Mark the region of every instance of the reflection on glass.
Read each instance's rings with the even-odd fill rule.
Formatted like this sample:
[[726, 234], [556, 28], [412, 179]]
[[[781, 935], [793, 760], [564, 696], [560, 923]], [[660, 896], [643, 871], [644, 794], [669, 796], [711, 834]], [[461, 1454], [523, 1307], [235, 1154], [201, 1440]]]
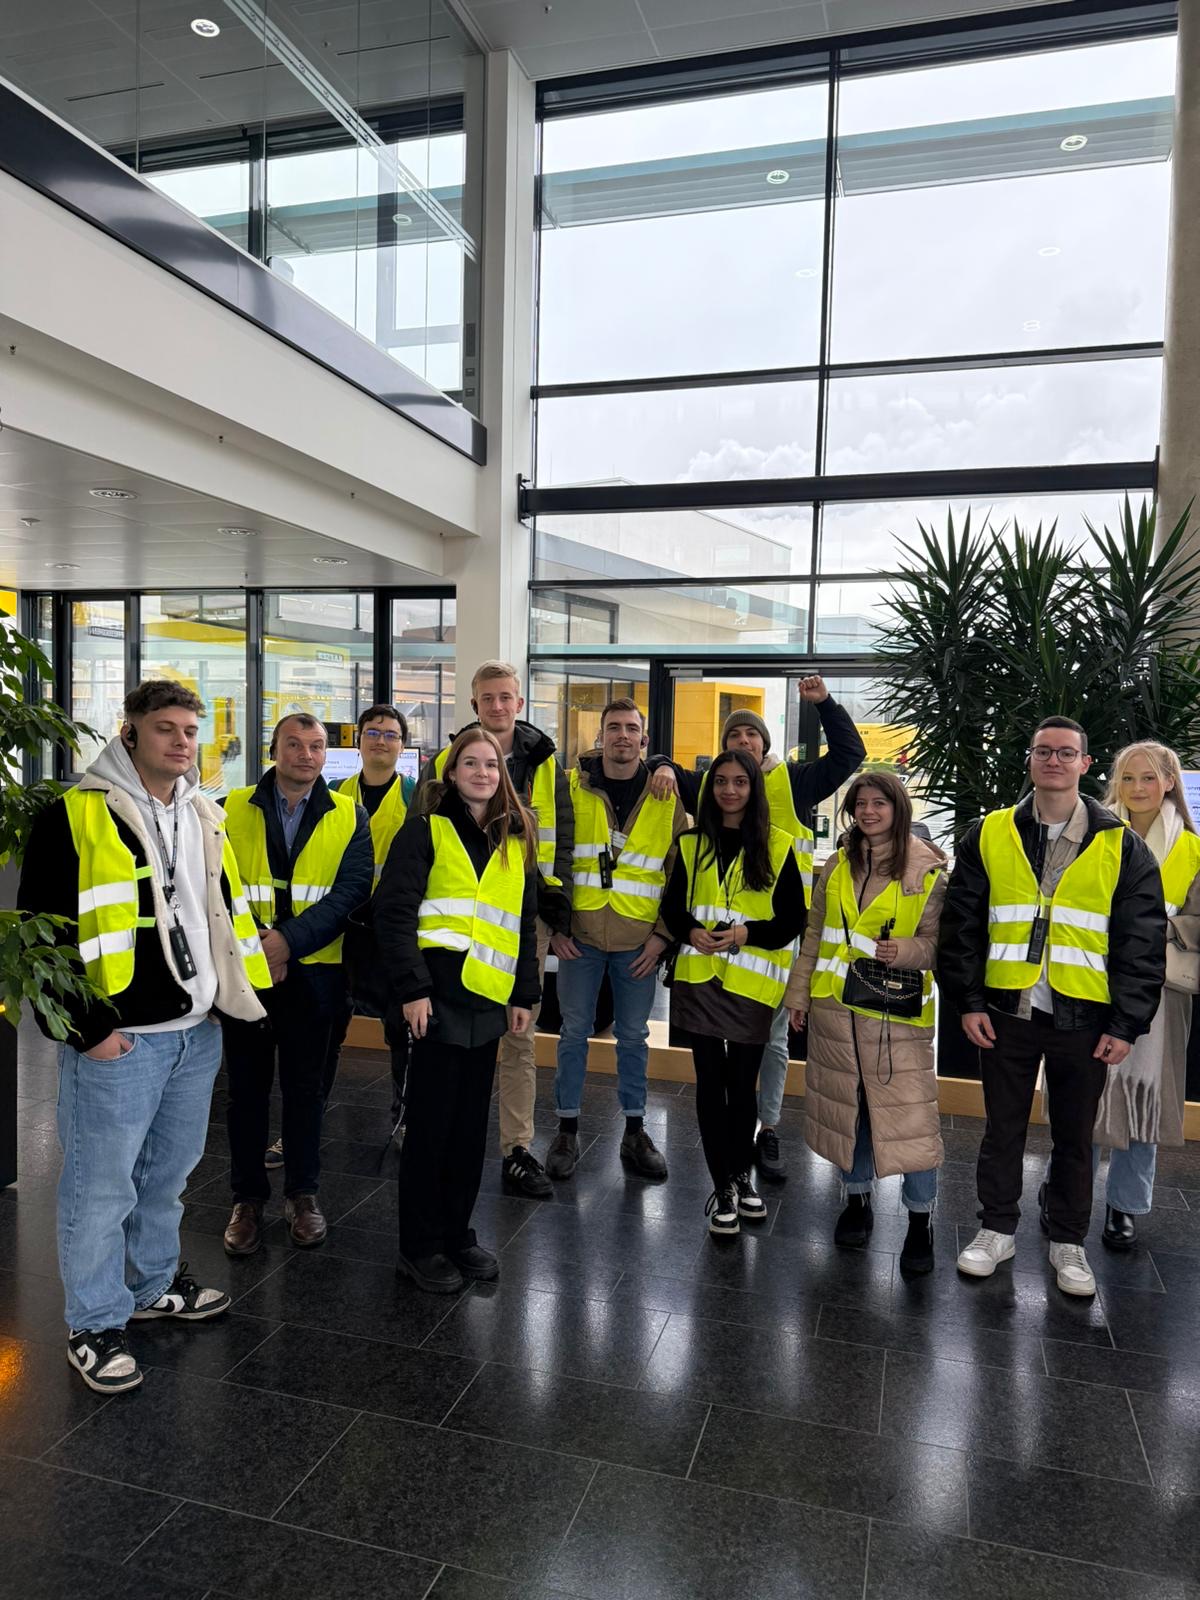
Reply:
[[[906, 726], [888, 722], [878, 710], [878, 701], [884, 685], [881, 679], [864, 676], [826, 676], [826, 682], [831, 693], [845, 708], [854, 720], [866, 749], [866, 758], [860, 771], [889, 771], [900, 777], [908, 785], [915, 820], [925, 822], [937, 843], [946, 844], [944, 819], [931, 810], [921, 793], [919, 770], [914, 767], [910, 746], [914, 730]], [[831, 853], [847, 823], [841, 812], [841, 804], [851, 779], [817, 807], [815, 825], [818, 861]]]
[[71, 601], [71, 665], [70, 716], [94, 729], [97, 737], [81, 739], [80, 755], [72, 758], [74, 770], [82, 772], [118, 730], [121, 723], [125, 690], [125, 602], [121, 599], [82, 599]]
[[581, 671], [557, 669], [532, 664], [528, 717], [556, 742], [559, 762], [569, 769], [581, 755], [597, 747], [602, 709], [610, 700], [632, 697], [646, 714], [648, 707], [648, 668], [645, 662], [624, 662], [597, 667], [580, 662]]
[[817, 401], [816, 383], [781, 383], [542, 399], [538, 411], [538, 482], [544, 485], [578, 483], [706, 482], [807, 476], [814, 472]]
[[535, 590], [532, 597], [531, 642], [539, 648], [594, 647], [598, 645], [710, 646], [715, 650], [787, 645], [806, 652], [808, 636], [809, 584], [784, 582], [740, 587], [698, 584], [599, 591]]
[[823, 238], [827, 87], [819, 83], [717, 96], [549, 121], [544, 125], [543, 148], [539, 378], [544, 383], [808, 364], [817, 358], [820, 312], [820, 262]]
[[392, 612], [393, 654], [393, 702], [405, 715], [409, 728], [409, 748], [419, 748], [423, 759], [446, 745], [454, 728], [456, 606], [454, 598], [414, 597], [393, 600]]
[[373, 663], [374, 598], [371, 594], [294, 592], [265, 595], [262, 736], [263, 763], [268, 763], [267, 749], [272, 728], [280, 718], [294, 711], [307, 711], [324, 721], [352, 727], [360, 711], [374, 702]]
[[535, 577], [547, 579], [609, 579], [690, 576], [728, 577], [784, 575], [808, 571], [811, 565], [812, 515], [810, 507], [781, 506], [712, 511], [687, 510], [660, 512], [539, 517], [535, 535]]
[[868, 654], [874, 651], [877, 627], [888, 617], [887, 598], [894, 588], [890, 582], [849, 581], [842, 583], [821, 582], [818, 586], [816, 622], [816, 647], [818, 651], [839, 654]]
[[246, 160], [184, 167], [177, 169], [147, 170], [144, 174], [148, 181], [241, 248], [248, 249], [250, 162]]
[[839, 90], [838, 197], [832, 312], [832, 359], [852, 361], [1162, 339], [1176, 40], [1162, 37], [843, 80]]
[[1140, 359], [953, 372], [930, 372], [836, 379], [831, 383], [827, 470], [833, 474], [1148, 460], [1155, 453], [1160, 405], [1161, 360]]
[[144, 595], [141, 600], [141, 677], [174, 679], [200, 696], [207, 709], [201, 723], [198, 758], [202, 791], [218, 798], [246, 781], [247, 708], [246, 687], [246, 612], [244, 595], [211, 593]]

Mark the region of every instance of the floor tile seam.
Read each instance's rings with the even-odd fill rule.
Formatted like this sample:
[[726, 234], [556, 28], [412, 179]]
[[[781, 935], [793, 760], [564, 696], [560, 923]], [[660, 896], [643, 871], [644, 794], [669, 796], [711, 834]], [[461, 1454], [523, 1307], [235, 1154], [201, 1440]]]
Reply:
[[[1083, 1478], [1089, 1483], [1121, 1484], [1129, 1488], [1138, 1488], [1157, 1494], [1157, 1486], [1136, 1480], [1109, 1477], [1103, 1474], [1089, 1473], [1076, 1468], [1053, 1465], [1038, 1462], [1028, 1463], [1027, 1458], [998, 1455], [995, 1451], [986, 1451], [970, 1445], [965, 1452], [972, 1459], [993, 1459], [1007, 1463], [1015, 1462], [1031, 1465], [1041, 1472], [1050, 1472], [1075, 1478]], [[1183, 1498], [1200, 1503], [1200, 1493], [1192, 1493]]]
[[695, 1465], [708, 1423], [712, 1415], [713, 1405], [710, 1401], [699, 1430], [694, 1448], [684, 1477], [686, 1481], [691, 1481], [692, 1471]]
[[1126, 1388], [1124, 1392], [1126, 1401], [1150, 1482], [1151, 1487], [1157, 1487], [1155, 1478], [1146, 1449], [1130, 1391]]
[[[1033, 1555], [1086, 1567], [1095, 1571], [1142, 1579], [1149, 1577], [1158, 1578], [1168, 1582], [1189, 1584], [1194, 1593], [1200, 1596], [1200, 1589], [1194, 1579], [1150, 1567], [1139, 1568], [1114, 1566], [1063, 1553], [1040, 1546], [1013, 1544], [993, 1539], [985, 1539], [972, 1534], [972, 1542], [1002, 1550], [1009, 1550], [1026, 1555]], [[904, 1525], [892, 1524], [903, 1532]]]
[[[23, 1461], [33, 1465], [41, 1465], [95, 1482], [105, 1483], [170, 1500], [180, 1500], [189, 1498], [166, 1490], [158, 1489], [93, 1472], [72, 1464], [47, 1461], [43, 1458], [24, 1455], [14, 1452], [6, 1452], [4, 1458]], [[223, 1509], [214, 1505], [213, 1509]]]
[[121, 1565], [127, 1566], [149, 1541], [155, 1537], [177, 1513], [184, 1503], [181, 1499], [167, 1512], [165, 1517], [152, 1529], [145, 1536], [129, 1554], [123, 1558]]
[[[295, 1257], [290, 1255], [284, 1257], [261, 1278], [232, 1301], [229, 1309], [236, 1311], [246, 1297], [262, 1287], [290, 1264]], [[181, 1232], [191, 1231], [182, 1226]], [[256, 1315], [252, 1312], [238, 1314]], [[213, 1237], [207, 1234], [202, 1237]]]
[[[998, 1362], [948, 1354], [938, 1350], [912, 1350], [902, 1346], [875, 1344], [858, 1340], [842, 1340], [830, 1335], [820, 1333], [808, 1336], [825, 1344], [836, 1345], [848, 1344], [860, 1348], [927, 1361], [933, 1360], [992, 1371], [1029, 1372], [1036, 1376], [1043, 1376], [1035, 1369], [1005, 1365]], [[1003, 1335], [1003, 1330], [985, 1329], [978, 1331]], [[1092, 1346], [1083, 1346], [1080, 1348], [1105, 1348]]]
[[469, 1391], [483, 1371], [487, 1363], [485, 1359], [480, 1359], [476, 1370], [468, 1380], [437, 1424], [438, 1429], [444, 1429], [450, 1417]]
[[57, 1439], [36, 1457], [23, 1459], [44, 1460], [51, 1452], [67, 1442], [77, 1432], [88, 1425], [98, 1416], [112, 1405], [117, 1396], [110, 1394], [107, 1398], [103, 1398], [89, 1413]]
[[[383, 1347], [389, 1349], [399, 1349], [415, 1353], [423, 1348], [423, 1345], [416, 1345], [392, 1339], [384, 1339], [375, 1335], [362, 1333], [300, 1321], [293, 1318], [286, 1318], [280, 1320], [280, 1327], [275, 1330], [277, 1333], [287, 1328], [323, 1334], [339, 1338], [346, 1338]], [[433, 1353], [453, 1356], [455, 1352], [438, 1351]], [[478, 1358], [469, 1356], [461, 1359], [473, 1360]], [[459, 1295], [456, 1300], [456, 1305], [463, 1296]]]
[[546, 1564], [547, 1577], [553, 1566], [554, 1561], [562, 1555], [579, 1514], [589, 1495], [600, 1471], [601, 1463], [597, 1462], [561, 1537], [554, 1555]]
[[[841, 1424], [819, 1421], [811, 1416], [794, 1412], [769, 1411], [746, 1405], [734, 1405], [722, 1400], [711, 1401], [693, 1400], [692, 1404], [706, 1404], [718, 1411], [737, 1411], [747, 1415], [777, 1421], [802, 1423], [809, 1426], [828, 1428], [853, 1436], [857, 1440], [868, 1441], [882, 1437], [890, 1439], [900, 1436], [880, 1435], [873, 1430], [854, 1428]], [[639, 1393], [657, 1394], [679, 1399], [689, 1400], [689, 1395], [672, 1391], [644, 1389], [639, 1384]], [[967, 1453], [955, 1447], [936, 1447], [956, 1450], [960, 1453]], [[780, 1498], [770, 1496], [765, 1498]]]
[[432, 1594], [434, 1589], [444, 1573], [447, 1569], [447, 1563], [441, 1563], [438, 1567], [433, 1577], [428, 1586], [423, 1592], [420, 1600], [429, 1600]]
[[943, 1441], [919, 1438], [910, 1433], [889, 1433], [880, 1433], [882, 1439], [903, 1441], [932, 1448], [952, 1450], [968, 1458], [977, 1455], [1003, 1462], [1029, 1466], [1038, 1470], [1063, 1472], [1097, 1483], [1119, 1484], [1132, 1487], [1153, 1488], [1154, 1484], [1139, 1478], [1063, 1467], [1057, 1464], [1023, 1452], [1009, 1453], [993, 1447], [983, 1451], [973, 1444], [948, 1444]]
[[880, 1376], [880, 1391], [876, 1430], [875, 1431], [879, 1437], [883, 1438], [883, 1431], [882, 1427], [884, 1411], [887, 1379], [887, 1371], [888, 1351], [886, 1346], [883, 1351], [883, 1358]]
[[864, 1556], [864, 1563], [862, 1593], [861, 1600], [867, 1600], [870, 1575], [871, 1542], [873, 1522], [874, 1518], [868, 1518]]
[[[486, 1365], [502, 1367], [507, 1370], [532, 1373], [541, 1373], [565, 1378], [571, 1381], [619, 1391], [628, 1394], [640, 1392], [655, 1393], [659, 1391], [641, 1391], [638, 1383], [622, 1383], [615, 1380], [599, 1378], [569, 1371], [560, 1367], [526, 1364], [489, 1355], [485, 1357], [469, 1356], [460, 1359], [479, 1360]], [[708, 1402], [692, 1402], [696, 1404], [705, 1404]], [[432, 1352], [450, 1354], [454, 1352]]]
[[274, 1521], [279, 1514], [294, 1497], [313, 1474], [329, 1456], [334, 1449], [348, 1434], [362, 1415], [361, 1411], [356, 1411], [338, 1435], [332, 1440], [327, 1448], [293, 1487], [266, 1520]]

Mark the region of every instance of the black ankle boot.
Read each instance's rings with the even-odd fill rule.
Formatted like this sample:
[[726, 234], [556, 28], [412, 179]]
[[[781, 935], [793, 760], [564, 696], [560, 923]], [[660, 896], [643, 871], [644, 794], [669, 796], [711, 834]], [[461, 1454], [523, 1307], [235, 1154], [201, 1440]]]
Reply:
[[835, 1245], [860, 1248], [864, 1246], [873, 1227], [873, 1213], [870, 1195], [851, 1195], [835, 1226]]
[[900, 1257], [900, 1269], [902, 1273], [916, 1275], [927, 1274], [933, 1270], [934, 1262], [932, 1219], [929, 1213], [910, 1212], [908, 1230]]
[[1120, 1252], [1132, 1250], [1136, 1243], [1136, 1228], [1133, 1216], [1106, 1205], [1106, 1218], [1102, 1236], [1103, 1243], [1108, 1249]]

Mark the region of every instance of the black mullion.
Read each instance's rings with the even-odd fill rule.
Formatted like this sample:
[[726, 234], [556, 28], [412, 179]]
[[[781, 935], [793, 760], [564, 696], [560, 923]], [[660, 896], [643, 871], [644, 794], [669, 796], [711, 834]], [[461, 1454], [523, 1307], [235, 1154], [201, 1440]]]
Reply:
[[372, 663], [374, 703], [391, 703], [394, 691], [393, 680], [393, 590], [375, 589], [373, 593], [373, 610], [374, 618]]
[[247, 252], [257, 260], [265, 261], [267, 232], [266, 209], [265, 133], [262, 127], [258, 126], [248, 132], [249, 163], [248, 219], [247, 226]]
[[814, 465], [815, 475], [824, 474], [829, 392], [829, 375], [833, 257], [837, 177], [838, 53], [833, 51], [829, 63], [826, 143], [825, 208], [823, 232], [821, 298], [818, 359], [819, 367]]
[[264, 621], [263, 614], [263, 590], [249, 588], [245, 593], [246, 615], [246, 780], [248, 784], [256, 785], [262, 773], [263, 673]]
[[687, 389], [726, 387], [816, 380], [820, 374], [819, 365], [806, 365], [644, 377], [610, 380], [583, 381], [552, 384], [534, 384], [531, 392], [535, 400], [674, 391]]
[[127, 694], [140, 682], [141, 645], [140, 632], [141, 604], [141, 591], [130, 591], [125, 597], [124, 620], [124, 645], [125, 685]]

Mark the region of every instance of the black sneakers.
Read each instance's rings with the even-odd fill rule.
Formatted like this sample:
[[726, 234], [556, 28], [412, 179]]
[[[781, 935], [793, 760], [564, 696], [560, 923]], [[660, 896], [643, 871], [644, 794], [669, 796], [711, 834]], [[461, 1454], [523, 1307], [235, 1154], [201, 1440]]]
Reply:
[[552, 1185], [544, 1167], [525, 1147], [517, 1145], [502, 1160], [502, 1185], [505, 1189], [530, 1198], [545, 1198], [552, 1194]]
[[733, 1236], [738, 1234], [740, 1230], [738, 1208], [738, 1197], [736, 1189], [731, 1184], [719, 1190], [714, 1190], [706, 1205], [705, 1213], [708, 1218], [709, 1232], [717, 1236]]
[[835, 1224], [834, 1242], [837, 1246], [860, 1248], [864, 1246], [873, 1227], [873, 1214], [870, 1195], [849, 1195], [848, 1203]]
[[626, 1133], [622, 1138], [620, 1146], [620, 1159], [626, 1165], [633, 1168], [640, 1176], [660, 1180], [666, 1179], [668, 1175], [666, 1159], [654, 1144], [644, 1127], [633, 1133]]
[[140, 1385], [144, 1377], [128, 1347], [124, 1329], [111, 1329], [70, 1331], [68, 1338], [68, 1360], [92, 1390], [105, 1394], [120, 1392]]
[[770, 1182], [785, 1182], [787, 1177], [786, 1167], [780, 1153], [780, 1142], [775, 1128], [764, 1128], [759, 1131], [756, 1140], [756, 1165], [761, 1179]]
[[910, 1212], [908, 1229], [899, 1260], [900, 1272], [906, 1275], [923, 1275], [932, 1271], [934, 1266], [932, 1220], [929, 1213]]
[[737, 1208], [739, 1216], [745, 1220], [752, 1222], [765, 1221], [767, 1214], [766, 1205], [753, 1187], [748, 1172], [735, 1176], [733, 1181], [737, 1196]]
[[226, 1292], [213, 1288], [203, 1288], [187, 1274], [187, 1261], [182, 1261], [169, 1288], [154, 1303], [133, 1312], [133, 1320], [146, 1320], [165, 1317], [171, 1317], [186, 1321], [201, 1320], [217, 1315], [227, 1310], [231, 1303], [231, 1296]]

